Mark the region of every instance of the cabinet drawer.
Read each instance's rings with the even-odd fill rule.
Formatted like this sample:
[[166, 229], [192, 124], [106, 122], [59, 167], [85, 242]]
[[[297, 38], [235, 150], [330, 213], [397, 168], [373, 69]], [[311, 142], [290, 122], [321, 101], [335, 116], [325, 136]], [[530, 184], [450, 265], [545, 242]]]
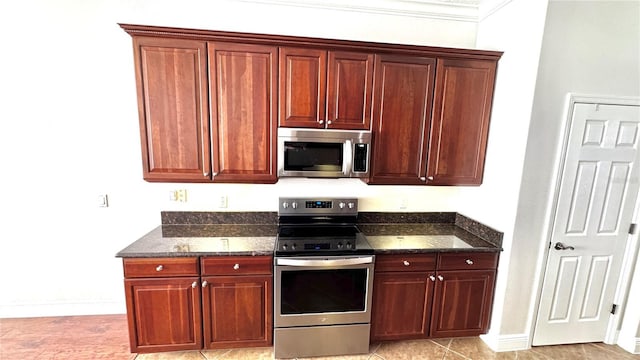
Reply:
[[409, 271], [431, 271], [436, 269], [436, 254], [392, 254], [388, 255], [376, 255], [375, 270], [377, 272], [386, 271], [390, 272]]
[[439, 259], [438, 270], [455, 270], [478, 269], [493, 269], [497, 267], [498, 253], [443, 253], [439, 255]]
[[205, 257], [201, 259], [202, 276], [215, 275], [237, 275], [260, 274], [271, 274], [273, 270], [273, 260], [272, 256], [223, 256], [219, 257]]
[[124, 268], [124, 274], [126, 278], [157, 277], [188, 276], [199, 276], [199, 271], [197, 258], [126, 258], [123, 260]]

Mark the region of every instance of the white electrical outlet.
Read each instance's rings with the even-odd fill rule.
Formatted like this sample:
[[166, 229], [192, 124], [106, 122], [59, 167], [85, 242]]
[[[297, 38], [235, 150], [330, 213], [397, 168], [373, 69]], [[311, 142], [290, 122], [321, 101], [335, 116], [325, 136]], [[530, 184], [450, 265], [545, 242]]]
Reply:
[[176, 190], [170, 191], [170, 195], [169, 199], [170, 201], [187, 202], [187, 190], [185, 189], [178, 189], [180, 190]]
[[228, 197], [225, 195], [221, 195], [220, 194], [218, 207], [221, 208], [227, 208], [228, 206]]
[[404, 197], [400, 199], [399, 204], [399, 208], [402, 209], [406, 209], [408, 205], [408, 198]]

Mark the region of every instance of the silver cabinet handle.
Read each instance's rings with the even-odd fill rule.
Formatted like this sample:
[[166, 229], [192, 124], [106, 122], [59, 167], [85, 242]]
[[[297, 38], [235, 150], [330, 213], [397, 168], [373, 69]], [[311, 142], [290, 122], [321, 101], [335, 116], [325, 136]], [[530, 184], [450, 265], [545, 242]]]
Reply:
[[216, 172], [212, 172], [212, 176], [216, 176], [219, 174]]
[[194, 281], [191, 286], [192, 288], [196, 288], [197, 286], [197, 281]]
[[234, 270], [238, 270], [240, 267], [240, 265], [236, 263], [233, 267]]
[[332, 124], [332, 121], [331, 120], [327, 120], [327, 124], [330, 125]]
[[163, 271], [164, 268], [163, 265], [159, 265], [154, 269], [158, 272]]
[[471, 259], [467, 259], [465, 260], [466, 264], [471, 265], [475, 264], [474, 263]]
[[576, 249], [572, 246], [569, 246], [565, 245], [561, 242], [557, 242], [554, 247], [557, 250], [574, 250]]
[[410, 262], [405, 260], [403, 262], [404, 267], [405, 266], [410, 266]]
[[208, 283], [206, 280], [202, 282], [202, 288], [206, 287], [208, 284]]
[[432, 176], [428, 176], [427, 179], [431, 181], [435, 180], [434, 179], [434, 177]]
[[442, 275], [438, 275], [437, 277], [439, 281], [443, 281], [444, 279]]
[[324, 124], [324, 120], [318, 120], [319, 125], [320, 124]]
[[432, 281], [435, 281], [435, 277], [433, 275], [429, 275], [429, 279]]
[[420, 177], [419, 179], [424, 182], [425, 181], [428, 179], [425, 177]]
[[209, 176], [209, 173], [208, 172], [204, 172], [203, 174], [205, 177]]

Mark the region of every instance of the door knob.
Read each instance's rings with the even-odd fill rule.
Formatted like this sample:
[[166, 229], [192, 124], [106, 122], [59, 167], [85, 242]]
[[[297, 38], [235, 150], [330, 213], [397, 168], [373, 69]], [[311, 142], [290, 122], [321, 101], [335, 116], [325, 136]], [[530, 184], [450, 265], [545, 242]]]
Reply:
[[565, 245], [561, 242], [557, 242], [554, 247], [557, 250], [574, 250], [576, 249], [572, 246], [567, 246]]

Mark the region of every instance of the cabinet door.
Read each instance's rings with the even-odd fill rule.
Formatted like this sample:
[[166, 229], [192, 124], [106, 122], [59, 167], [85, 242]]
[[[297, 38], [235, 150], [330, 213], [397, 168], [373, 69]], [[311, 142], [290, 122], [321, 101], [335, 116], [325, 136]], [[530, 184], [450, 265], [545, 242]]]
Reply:
[[279, 51], [279, 122], [281, 127], [295, 127], [324, 128], [325, 116], [326, 67], [327, 61], [327, 52], [322, 50], [282, 47]]
[[277, 179], [276, 172], [276, 137], [277, 125], [276, 121], [277, 97], [276, 92], [277, 70], [276, 66], [277, 52], [275, 47], [226, 43], [209, 43], [209, 84], [211, 92], [213, 181], [228, 182], [275, 183]]
[[201, 41], [139, 37], [135, 36], [133, 40], [143, 163], [143, 178], [149, 181], [207, 181], [210, 172], [208, 95], [206, 73], [206, 43]]
[[203, 287], [203, 321], [205, 349], [258, 346], [270, 346], [272, 342], [273, 323], [272, 276], [257, 275], [255, 276], [214, 276], [202, 278], [206, 283]]
[[428, 334], [434, 283], [429, 277], [429, 273], [380, 273], [376, 272], [374, 279], [374, 290], [372, 303], [371, 336], [371, 341], [418, 338], [425, 338]]
[[131, 352], [136, 353], [200, 349], [202, 344], [201, 307], [200, 303], [201, 293], [198, 277], [176, 278], [132, 279], [125, 280], [125, 290]]
[[438, 59], [430, 146], [427, 174], [430, 185], [479, 185], [482, 181], [489, 124], [497, 62], [484, 60]]
[[441, 271], [437, 273], [431, 327], [431, 337], [474, 336], [485, 333], [488, 329], [494, 290], [495, 270], [472, 270], [470, 271]]
[[373, 130], [374, 144], [370, 183], [377, 184], [424, 184], [426, 174], [427, 138], [429, 130], [435, 60], [430, 58], [407, 56], [376, 55], [374, 84], [373, 119]]
[[346, 52], [336, 52], [330, 51], [328, 55], [328, 87], [327, 110], [326, 127], [337, 129], [369, 130], [371, 121], [371, 103], [373, 79], [374, 58], [373, 54]]

